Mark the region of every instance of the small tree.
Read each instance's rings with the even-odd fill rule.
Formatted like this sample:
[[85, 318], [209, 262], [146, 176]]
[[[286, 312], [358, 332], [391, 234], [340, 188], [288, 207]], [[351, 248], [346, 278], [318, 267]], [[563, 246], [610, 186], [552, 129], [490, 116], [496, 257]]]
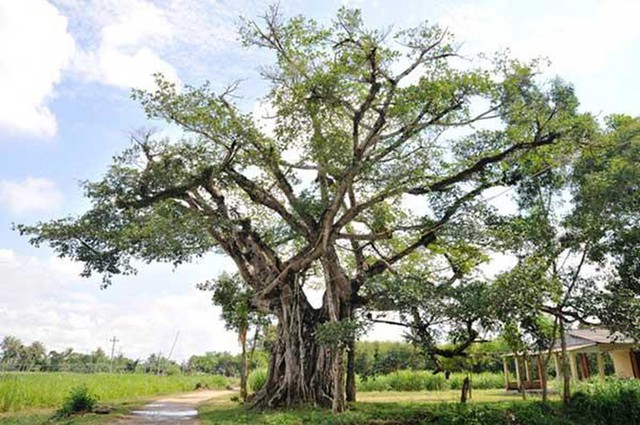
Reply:
[[[453, 232], [444, 232], [437, 244], [432, 245], [431, 258], [415, 255], [411, 263], [407, 263], [400, 273], [377, 280], [379, 290], [385, 297], [376, 296], [376, 291], [370, 295], [377, 301], [369, 304], [369, 308], [398, 314], [400, 321], [377, 317], [375, 312], [368, 315], [373, 322], [389, 324], [407, 329], [406, 338], [432, 360], [435, 374], [442, 371], [441, 358], [465, 357], [473, 343], [482, 341], [481, 333], [492, 329], [496, 321], [495, 315], [492, 311], [491, 287], [488, 281], [479, 279], [477, 267], [489, 259], [477, 245], [466, 241], [471, 240], [482, 241], [481, 230], [476, 229], [474, 239], [469, 234], [470, 228], [482, 225], [467, 214], [465, 227], [460, 226]], [[445, 346], [444, 341], [450, 342]]]
[[224, 273], [214, 281], [207, 282], [197, 286], [201, 289], [213, 291], [213, 302], [222, 308], [221, 316], [227, 329], [237, 331], [242, 350], [241, 356], [242, 362], [241, 372], [240, 393], [243, 401], [247, 401], [247, 380], [249, 372], [249, 357], [247, 351], [247, 338], [251, 325], [256, 329], [251, 350], [252, 355], [255, 349], [261, 328], [268, 325], [269, 321], [264, 315], [258, 313], [252, 307], [253, 291], [247, 286], [239, 275], [231, 275]]

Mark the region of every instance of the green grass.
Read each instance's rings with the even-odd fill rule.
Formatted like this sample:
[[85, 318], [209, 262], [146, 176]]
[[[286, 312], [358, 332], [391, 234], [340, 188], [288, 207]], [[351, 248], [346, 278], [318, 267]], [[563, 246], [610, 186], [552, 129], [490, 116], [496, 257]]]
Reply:
[[251, 392], [256, 392], [263, 386], [266, 381], [267, 377], [267, 368], [259, 368], [251, 371], [248, 377], [248, 387]]
[[[366, 380], [358, 379], [357, 386], [358, 391], [364, 392], [371, 391], [434, 391], [457, 390], [461, 389], [463, 380], [468, 375], [461, 373], [455, 373], [451, 375], [449, 380], [445, 379], [444, 373], [440, 373], [435, 375], [429, 371], [419, 371], [403, 370], [390, 374], [377, 376]], [[473, 389], [499, 389], [504, 388], [504, 375], [497, 373], [482, 373], [478, 374], [470, 374], [471, 384]]]
[[139, 408], [151, 400], [141, 400], [134, 402], [127, 402], [109, 403], [110, 410], [110, 414], [88, 414], [63, 418], [55, 416], [53, 409], [29, 409], [18, 412], [4, 413], [0, 413], [0, 424], [5, 425], [69, 425], [73, 424], [82, 425], [95, 425], [112, 423], [120, 416], [131, 411]]
[[280, 411], [255, 411], [218, 399], [200, 409], [200, 419], [203, 424], [230, 425], [252, 424], [261, 425], [414, 425], [422, 424], [457, 425], [575, 425], [587, 423], [580, 418], [572, 419], [564, 416], [561, 408], [556, 401], [548, 407], [544, 407], [536, 402], [522, 402], [474, 403], [463, 405], [456, 403], [367, 403], [359, 402], [352, 405], [349, 411], [337, 416], [325, 409], [303, 408]]
[[[398, 402], [447, 403], [460, 401], [460, 390], [444, 390], [442, 391], [416, 391], [412, 392], [404, 391], [364, 392], [357, 393], [357, 400], [363, 402], [389, 403]], [[470, 401], [472, 403], [501, 402], [520, 402], [522, 398], [521, 394], [513, 392], [508, 393], [503, 390], [490, 389], [488, 390], [473, 390]], [[540, 394], [527, 394], [527, 400], [534, 401], [542, 400]], [[556, 393], [548, 395], [550, 400], [559, 400], [559, 397]]]
[[329, 410], [304, 407], [274, 411], [255, 411], [229, 401], [229, 397], [220, 397], [200, 408], [200, 418], [203, 424], [230, 425], [252, 424], [261, 425], [422, 425], [621, 425], [640, 425], [640, 380], [611, 380], [606, 382], [583, 383], [574, 394], [573, 404], [567, 408], [563, 407], [557, 395], [552, 396], [546, 405], [541, 405], [539, 396], [529, 395], [525, 401], [517, 394], [508, 394], [501, 390], [475, 390], [471, 401], [465, 405], [458, 403], [459, 391], [379, 392], [358, 393], [358, 402], [352, 404], [347, 412], [333, 416]]
[[205, 384], [211, 389], [222, 388], [226, 387], [229, 383], [228, 379], [220, 376], [208, 375], [186, 376], [182, 375], [162, 376], [139, 374], [89, 374], [67, 373], [0, 373], [0, 412], [13, 412], [35, 408], [57, 408], [61, 406], [64, 399], [73, 387], [86, 386], [89, 391], [96, 395], [101, 403], [188, 391], [192, 391], [198, 382]]
[[626, 380], [610, 379], [605, 381], [594, 380], [593, 382], [582, 383], [578, 386], [578, 390], [572, 395], [572, 404], [575, 410], [583, 413], [592, 419], [594, 423], [601, 424], [612, 423], [629, 425], [640, 424], [640, 381], [633, 379]]

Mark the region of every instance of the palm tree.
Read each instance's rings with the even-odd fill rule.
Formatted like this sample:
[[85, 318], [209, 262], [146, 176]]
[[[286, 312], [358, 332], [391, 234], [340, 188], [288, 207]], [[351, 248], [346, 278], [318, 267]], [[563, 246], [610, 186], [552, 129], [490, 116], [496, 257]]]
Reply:
[[19, 364], [21, 357], [24, 352], [24, 346], [22, 342], [17, 338], [13, 336], [6, 335], [0, 344], [0, 348], [2, 351], [2, 357], [1, 357], [3, 366], [8, 370], [12, 370], [15, 366]]
[[37, 368], [37, 370], [41, 369], [45, 362], [46, 358], [46, 350], [42, 342], [38, 341], [34, 341], [30, 346], [26, 347], [26, 356], [28, 359], [28, 370], [32, 370]]

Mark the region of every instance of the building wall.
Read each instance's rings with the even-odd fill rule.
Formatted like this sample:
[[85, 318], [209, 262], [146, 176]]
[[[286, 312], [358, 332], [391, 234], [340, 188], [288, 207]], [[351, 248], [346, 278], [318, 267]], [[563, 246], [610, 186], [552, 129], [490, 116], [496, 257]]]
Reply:
[[623, 350], [618, 350], [609, 352], [614, 364], [615, 373], [618, 378], [634, 378], [633, 368], [630, 356], [630, 351], [627, 349]]

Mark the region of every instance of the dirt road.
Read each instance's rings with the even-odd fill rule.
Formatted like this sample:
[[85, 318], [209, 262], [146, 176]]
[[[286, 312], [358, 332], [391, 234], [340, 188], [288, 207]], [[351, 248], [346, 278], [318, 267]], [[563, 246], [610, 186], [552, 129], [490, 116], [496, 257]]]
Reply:
[[146, 405], [140, 409], [131, 412], [110, 423], [112, 425], [144, 425], [157, 424], [166, 425], [175, 423], [182, 425], [199, 425], [201, 424], [197, 417], [197, 407], [211, 398], [227, 395], [231, 396], [237, 391], [213, 390], [208, 390], [204, 391], [199, 391], [162, 398], [156, 400], [152, 403]]

